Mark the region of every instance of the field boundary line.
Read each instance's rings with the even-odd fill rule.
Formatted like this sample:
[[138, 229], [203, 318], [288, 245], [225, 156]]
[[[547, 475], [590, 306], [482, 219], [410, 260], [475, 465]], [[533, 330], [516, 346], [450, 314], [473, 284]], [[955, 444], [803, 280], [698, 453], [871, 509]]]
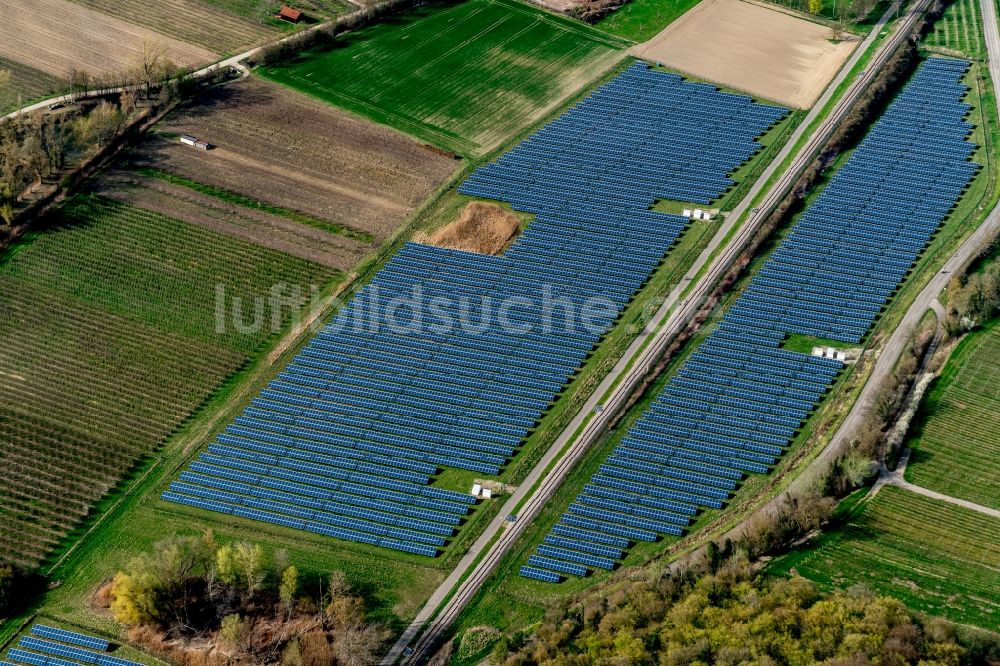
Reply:
[[70, 548], [45, 572], [50, 575], [59, 568], [66, 559], [75, 552], [80, 545], [85, 542], [88, 537], [109, 518], [126, 499], [131, 496], [153, 471], [159, 467], [163, 461], [162, 456], [156, 455], [152, 465], [139, 477], [133, 481], [125, 491], [121, 493], [112, 505], [102, 512], [99, 518], [95, 520], [84, 534], [80, 536]]
[[879, 479], [868, 496], [873, 498], [883, 486], [890, 485], [933, 499], [957, 506], [1000, 520], [1000, 510], [989, 507], [920, 486], [905, 480], [904, 475], [912, 450], [906, 447], [901, 456], [897, 468], [891, 471], [885, 468], [881, 468]]

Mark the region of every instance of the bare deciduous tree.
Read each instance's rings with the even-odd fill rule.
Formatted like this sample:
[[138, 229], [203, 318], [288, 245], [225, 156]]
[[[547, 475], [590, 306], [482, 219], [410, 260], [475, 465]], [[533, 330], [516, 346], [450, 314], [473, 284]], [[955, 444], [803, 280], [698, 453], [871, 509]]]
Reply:
[[138, 53], [133, 58], [131, 70], [133, 74], [132, 78], [137, 84], [142, 86], [146, 97], [150, 96], [151, 89], [172, 74], [175, 67], [166, 54], [166, 46], [161, 42], [146, 40], [140, 46]]

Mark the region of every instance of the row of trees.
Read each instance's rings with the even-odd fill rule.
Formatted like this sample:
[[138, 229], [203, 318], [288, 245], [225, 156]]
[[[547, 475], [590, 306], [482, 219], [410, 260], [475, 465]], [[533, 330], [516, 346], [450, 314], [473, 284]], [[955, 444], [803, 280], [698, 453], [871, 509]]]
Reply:
[[95, 154], [110, 143], [134, 114], [136, 107], [135, 96], [127, 92], [119, 96], [119, 101], [103, 100], [85, 112], [73, 113], [62, 116], [26, 115], [0, 124], [0, 221], [8, 225], [12, 225], [18, 200], [29, 187], [62, 171], [71, 159], [85, 159]]
[[591, 24], [595, 24], [609, 14], [615, 11], [630, 0], [583, 0], [580, 4], [573, 8], [572, 15], [576, 18]]
[[131, 561], [101, 592], [102, 601], [109, 606], [116, 620], [132, 628], [130, 640], [184, 665], [225, 664], [240, 661], [258, 664], [282, 664], [287, 666], [374, 663], [387, 637], [385, 628], [365, 622], [364, 600], [352, 592], [342, 573], [305, 580], [284, 551], [268, 553], [257, 543], [219, 544], [210, 531], [199, 537], [174, 537], [156, 545], [154, 550]]
[[421, 4], [423, 0], [383, 0], [375, 3], [364, 3], [363, 8], [357, 10], [348, 15], [340, 17], [316, 29], [309, 29], [263, 48], [251, 60], [251, 64], [267, 66], [275, 65], [294, 57], [300, 52], [316, 48], [328, 48], [333, 46], [335, 38], [342, 33], [361, 28], [388, 16], [408, 10]]
[[941, 619], [926, 620], [908, 611], [898, 600], [874, 595], [859, 586], [824, 597], [813, 583], [801, 578], [773, 579], [753, 575], [745, 558], [738, 554], [711, 571], [656, 575], [604, 585], [548, 613], [534, 633], [500, 640], [492, 652], [491, 663], [518, 666], [533, 664], [659, 664], [665, 666], [685, 664], [799, 664], [822, 663], [844, 665], [882, 664], [936, 666], [973, 664], [1000, 657], [1000, 646], [986, 634], [958, 628]]
[[1000, 262], [993, 261], [978, 270], [955, 276], [950, 280], [946, 293], [947, 307], [947, 316], [944, 323], [949, 335], [957, 335], [1000, 314]]
[[820, 16], [832, 18], [847, 24], [852, 24], [866, 19], [877, 5], [877, 0], [772, 0], [783, 6]]
[[[136, 118], [139, 104], [155, 109], [169, 104], [175, 99], [190, 92], [191, 81], [186, 72], [177, 69], [165, 54], [165, 47], [159, 43], [145, 42], [124, 72], [92, 76], [80, 69], [70, 72], [70, 92], [78, 99], [95, 95], [103, 95], [103, 99], [54, 115], [36, 113], [22, 115], [7, 121], [0, 121], [0, 223], [12, 225], [18, 202], [27, 189], [47, 178], [58, 176], [70, 162], [84, 162], [102, 151]], [[10, 76], [0, 72], [0, 95]]]
[[179, 68], [166, 56], [166, 46], [162, 42], [147, 40], [140, 45], [139, 49], [127, 62], [126, 66], [120, 71], [108, 71], [95, 75], [81, 69], [71, 69], [68, 75], [71, 95], [84, 96], [92, 93], [107, 94], [120, 89], [126, 89], [149, 98], [153, 92], [168, 89], [187, 77], [188, 72]]
[[32, 598], [41, 591], [44, 582], [41, 576], [36, 573], [13, 564], [0, 564], [0, 620], [9, 617], [22, 608], [28, 600]]

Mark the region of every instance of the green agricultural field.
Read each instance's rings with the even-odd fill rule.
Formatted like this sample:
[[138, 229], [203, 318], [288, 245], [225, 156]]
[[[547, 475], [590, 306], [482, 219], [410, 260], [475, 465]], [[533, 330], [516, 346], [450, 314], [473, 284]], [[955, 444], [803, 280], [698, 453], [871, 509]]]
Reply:
[[[0, 440], [0, 457], [5, 463], [6, 481], [0, 489], [0, 557], [35, 565], [44, 560], [138, 460], [156, 448], [234, 372], [257, 354], [263, 343], [272, 337], [270, 310], [261, 306], [262, 326], [252, 327], [258, 299], [264, 304], [273, 284], [302, 285], [302, 295], [283, 300], [279, 324], [288, 320], [309, 295], [309, 285], [328, 282], [339, 276], [334, 270], [159, 215], [97, 197], [80, 197], [62, 209], [52, 228], [38, 232], [0, 256]], [[217, 295], [221, 290], [231, 310], [241, 298], [245, 332], [228, 320], [224, 331], [217, 328]]]
[[289, 63], [260, 69], [264, 76], [369, 118], [397, 128], [424, 141], [464, 155], [480, 155], [547, 114], [561, 100], [612, 67], [623, 55], [623, 42], [584, 25], [511, 0], [471, 0], [456, 5], [437, 0], [408, 13], [341, 36], [332, 47], [307, 53]]
[[976, 512], [922, 496], [893, 486], [885, 486], [875, 497], [860, 504], [846, 519], [846, 525], [777, 560], [772, 567], [774, 573], [795, 572], [829, 589], [862, 584], [877, 592], [897, 597], [912, 609], [946, 617], [954, 621], [995, 629], [1000, 611], [1000, 599], [993, 591], [1000, 589], [1000, 521]]
[[1000, 467], [996, 462], [1000, 456], [1000, 355], [1000, 328], [995, 321], [988, 329], [972, 333], [962, 342], [949, 361], [941, 377], [927, 396], [910, 445], [914, 450], [906, 472], [907, 479], [917, 485], [1000, 510]]
[[67, 83], [57, 78], [18, 62], [0, 57], [0, 114], [4, 114], [38, 99], [44, 99], [58, 94], [65, 89]]
[[946, 9], [941, 19], [935, 24], [934, 28], [925, 38], [923, 44], [928, 47], [953, 52], [958, 52], [974, 59], [984, 59], [986, 54], [985, 45], [981, 27], [981, 17], [978, 2], [974, 0], [955, 0]]
[[652, 38], [667, 26], [697, 4], [698, 0], [631, 0], [595, 24], [601, 29], [609, 33], [637, 42], [644, 42]]

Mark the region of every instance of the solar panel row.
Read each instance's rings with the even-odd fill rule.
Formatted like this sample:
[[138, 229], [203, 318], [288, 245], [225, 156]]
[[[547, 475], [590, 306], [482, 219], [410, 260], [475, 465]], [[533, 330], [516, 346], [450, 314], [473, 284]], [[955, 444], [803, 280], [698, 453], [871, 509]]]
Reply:
[[[716, 198], [733, 183], [726, 176], [761, 147], [754, 139], [788, 112], [636, 64], [493, 163], [476, 170], [459, 189], [462, 193], [509, 201], [515, 209], [535, 214], [535, 221], [501, 257], [407, 243], [299, 354], [162, 497], [168, 501], [433, 556], [461, 521], [471, 497], [428, 485], [440, 468], [460, 468], [488, 475], [498, 473], [684, 230], [688, 219], [649, 210], [657, 198], [678, 197], [693, 201]], [[691, 478], [702, 479], [701, 461], [688, 461]], [[635, 520], [660, 519], [660, 506]], [[654, 462], [632, 456], [637, 465]], [[646, 534], [640, 527], [627, 534]]]
[[107, 654], [110, 645], [107, 640], [100, 638], [39, 624], [33, 625], [28, 636], [23, 636], [16, 647], [11, 648], [5, 656], [8, 661], [0, 662], [0, 666], [80, 666], [80, 664], [92, 664], [96, 666], [142, 666], [136, 662]]
[[[589, 482], [537, 552], [552, 559], [608, 568], [617, 555], [599, 563], [587, 560], [609, 538], [652, 540], [663, 534], [680, 535], [697, 509], [721, 507], [746, 473], [767, 473], [837, 376], [842, 363], [779, 348], [786, 335], [797, 333], [856, 343], [861, 340], [979, 167], [968, 160], [976, 147], [966, 140], [973, 126], [963, 120], [970, 108], [961, 101], [967, 90], [961, 81], [969, 63], [934, 57], [924, 64], [805, 213], [709, 336], [684, 363]], [[551, 547], [571, 545], [557, 538], [569, 535], [575, 541], [568, 552]], [[569, 532], [573, 527], [585, 527], [589, 532]], [[570, 574], [565, 568], [548, 567], [553, 571]]]
[[88, 648], [101, 651], [107, 651], [109, 647], [109, 641], [104, 639], [90, 636], [46, 625], [37, 624], [32, 626], [31, 631], [32, 635], [54, 640], [64, 643]]

